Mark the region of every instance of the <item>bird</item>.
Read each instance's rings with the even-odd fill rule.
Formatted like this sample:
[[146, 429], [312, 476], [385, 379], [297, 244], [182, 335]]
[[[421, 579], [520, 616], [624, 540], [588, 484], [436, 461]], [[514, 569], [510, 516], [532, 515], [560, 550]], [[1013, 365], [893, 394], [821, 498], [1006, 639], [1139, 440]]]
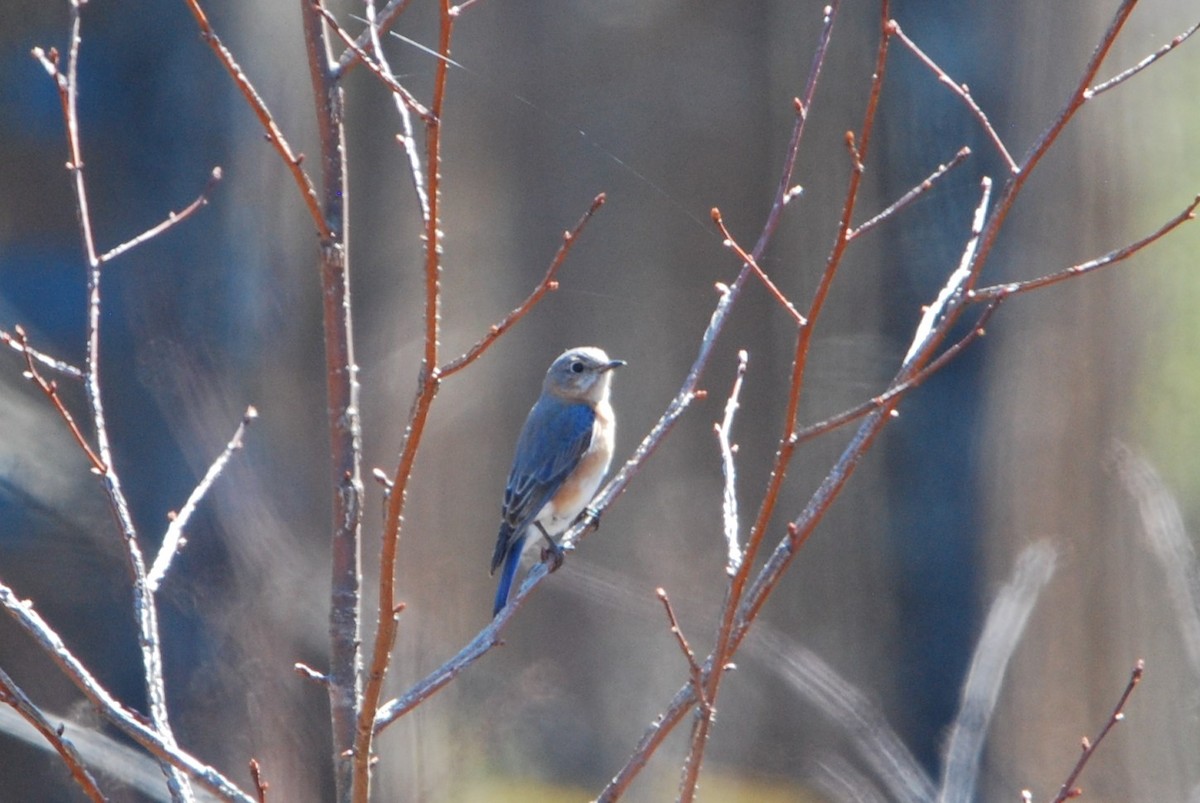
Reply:
[[512, 583], [523, 554], [543, 540], [557, 567], [562, 563], [562, 549], [553, 538], [566, 530], [584, 511], [609, 468], [614, 448], [615, 420], [610, 398], [613, 369], [626, 365], [624, 360], [612, 359], [599, 347], [579, 347], [566, 350], [553, 361], [546, 373], [539, 398], [529, 412], [518, 439], [503, 498], [501, 522], [491, 565], [492, 576], [503, 565], [495, 597], [493, 618], [507, 605]]

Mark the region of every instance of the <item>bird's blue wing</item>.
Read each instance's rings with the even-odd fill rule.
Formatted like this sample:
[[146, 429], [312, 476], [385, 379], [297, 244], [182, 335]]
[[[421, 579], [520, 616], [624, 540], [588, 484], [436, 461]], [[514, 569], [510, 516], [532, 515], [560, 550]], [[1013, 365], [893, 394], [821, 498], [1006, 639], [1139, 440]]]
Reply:
[[530, 412], [519, 439], [502, 506], [502, 523], [492, 563], [493, 572], [504, 560], [516, 541], [545, 504], [552, 498], [579, 463], [591, 443], [595, 413], [587, 403], [572, 403], [551, 397], [539, 400]]

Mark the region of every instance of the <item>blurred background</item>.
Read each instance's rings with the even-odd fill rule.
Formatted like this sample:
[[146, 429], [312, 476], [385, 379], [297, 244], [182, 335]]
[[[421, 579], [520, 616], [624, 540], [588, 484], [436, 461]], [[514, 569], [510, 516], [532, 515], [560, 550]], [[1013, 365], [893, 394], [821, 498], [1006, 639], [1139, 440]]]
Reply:
[[[1024, 546], [1047, 541], [1058, 559], [1006, 676], [976, 791], [980, 801], [1052, 797], [1079, 754], [1079, 738], [1103, 725], [1137, 658], [1147, 660], [1148, 677], [1082, 781], [1090, 800], [1187, 800], [1199, 782], [1200, 696], [1180, 613], [1110, 457], [1118, 441], [1156, 466], [1193, 532], [1200, 518], [1197, 229], [1187, 227], [1117, 268], [1006, 303], [983, 341], [909, 397], [764, 610], [762, 638], [748, 643], [724, 689], [701, 789], [703, 800], [839, 800], [824, 768], [841, 761], [863, 799], [887, 786], [855, 752], [846, 726], [823, 715], [779, 668], [778, 649], [808, 648], [876, 705], [926, 772], [936, 778], [968, 664], [989, 606]], [[570, 345], [597, 345], [630, 363], [615, 379], [619, 461], [631, 454], [685, 377], [723, 282], [739, 269], [707, 217], [715, 205], [743, 244], [753, 244], [770, 204], [822, 19], [819, 2], [487, 2], [465, 12], [456, 29], [445, 126], [443, 354], [459, 355], [531, 291], [569, 228], [599, 191], [609, 200], [571, 252], [556, 292], [438, 396], [413, 480], [398, 572], [404, 612], [389, 689], [396, 694], [446, 659], [487, 623], [494, 586], [486, 572], [513, 443], [550, 360]], [[291, 665], [326, 666], [330, 512], [316, 237], [291, 181], [182, 4], [115, 1], [86, 6], [79, 109], [93, 217], [101, 250], [127, 239], [196, 197], [214, 164], [227, 176], [202, 213], [107, 267], [102, 328], [104, 392], [117, 463], [148, 553], [251, 403], [261, 412], [240, 452], [193, 519], [188, 545], [160, 594], [168, 690], [180, 743], [248, 787], [247, 759], [260, 759], [277, 801], [331, 799], [327, 699]], [[380, 738], [377, 800], [580, 800], [597, 793], [687, 676], [654, 591], [665, 587], [696, 650], [707, 652], [724, 590], [720, 462], [713, 433], [741, 348], [751, 361], [735, 430], [743, 520], [755, 512], [780, 432], [795, 328], [758, 285], [742, 297], [703, 383], [707, 390], [586, 542], [516, 617], [498, 648]], [[901, 361], [921, 312], [957, 263], [984, 174], [1002, 182], [1005, 169], [966, 108], [903, 48], [894, 46], [857, 220], [873, 215], [968, 144], [975, 154], [924, 200], [852, 246], [816, 336], [801, 419], [816, 421], [880, 392]], [[1027, 186], [987, 267], [986, 282], [1031, 278], [1102, 254], [1159, 227], [1199, 191], [1200, 51], [1191, 43], [1083, 110]], [[128, 704], [145, 709], [126, 573], [102, 491], [51, 406], [23, 376], [20, 354], [0, 353], [0, 579], [35, 604], [103, 683]], [[37, 348], [83, 363], [84, 273], [57, 95], [30, 48], [66, 45], [66, 4], [11, 0], [0, 7], [0, 329], [24, 325]], [[419, 217], [389, 95], [361, 68], [348, 78], [352, 279], [367, 469], [393, 470], [418, 371], [421, 329]], [[892, 16], [978, 100], [1018, 159], [1071, 92], [1116, 3], [897, 1]], [[798, 306], [805, 306], [829, 251], [849, 173], [842, 133], [860, 126], [878, 35], [877, 4], [844, 4], [794, 178], [803, 185], [762, 265]], [[317, 154], [309, 80], [294, 2], [207, 5], [207, 10], [298, 151]], [[39, 650], [5, 617], [0, 620], [0, 666], [52, 713], [88, 725], [95, 716]], [[0, 800], [73, 800], [80, 796], [56, 757], [0, 735]], [[1195, 22], [1193, 3], [1144, 0], [1100, 76], [1132, 65]], [[849, 438], [847, 429], [801, 447], [768, 540], [779, 539]], [[671, 800], [686, 739], [684, 726], [655, 757], [627, 799]], [[428, 99], [434, 61], [416, 46], [391, 38], [391, 65], [418, 98]], [[394, 29], [420, 44], [436, 42], [435, 4], [416, 0]], [[368, 602], [378, 554], [381, 489], [368, 486], [364, 558]], [[82, 390], [64, 379], [64, 398], [83, 417]], [[115, 801], [151, 799], [106, 780]]]

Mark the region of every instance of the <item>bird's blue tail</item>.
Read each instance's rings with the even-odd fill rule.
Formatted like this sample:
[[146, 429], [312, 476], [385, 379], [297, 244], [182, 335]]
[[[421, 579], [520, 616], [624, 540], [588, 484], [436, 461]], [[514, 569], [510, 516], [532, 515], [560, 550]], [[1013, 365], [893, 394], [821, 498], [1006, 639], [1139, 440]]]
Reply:
[[497, 615], [506, 605], [510, 594], [512, 583], [521, 560], [525, 538], [521, 537], [512, 542], [506, 556], [495, 598], [493, 616]]

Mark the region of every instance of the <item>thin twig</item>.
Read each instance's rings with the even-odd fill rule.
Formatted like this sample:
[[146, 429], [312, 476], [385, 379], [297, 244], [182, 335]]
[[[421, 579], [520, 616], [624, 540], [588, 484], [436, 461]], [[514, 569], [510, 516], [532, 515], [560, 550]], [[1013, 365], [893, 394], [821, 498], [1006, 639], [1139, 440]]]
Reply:
[[387, 71], [364, 51], [358, 45], [340, 25], [332, 13], [319, 2], [314, 2], [313, 6], [348, 48], [358, 54], [358, 62], [364, 64], [389, 90], [395, 94], [414, 112], [423, 120], [427, 121], [431, 113], [416, 100], [414, 96], [406, 89]]
[[692, 685], [704, 714], [711, 717], [715, 713], [705, 695], [702, 670], [696, 659], [695, 655], [682, 630], [665, 589], [658, 587], [656, 591], [656, 595], [662, 604], [664, 608], [670, 624], [670, 631], [675, 638], [688, 665]]
[[893, 20], [890, 27], [890, 33], [897, 38], [927, 67], [931, 70], [942, 84], [948, 88], [962, 100], [979, 122], [1005, 162], [1010, 173], [1016, 173], [1019, 167], [986, 115], [973, 98], [966, 84], [960, 84], [955, 81], [911, 39], [905, 34], [898, 23]]
[[397, 467], [387, 499], [380, 557], [377, 628], [361, 706], [358, 712], [353, 751], [356, 803], [366, 803], [370, 769], [370, 755], [384, 683], [389, 665], [397, 627], [395, 588], [396, 565], [408, 484], [432, 403], [440, 385], [439, 354], [442, 255], [441, 240], [441, 120], [445, 101], [454, 18], [451, 14], [449, 0], [439, 0], [439, 42], [430, 115], [426, 120], [426, 163], [428, 170], [428, 206], [424, 222], [425, 257], [424, 272], [424, 338], [421, 375]]
[[360, 59], [360, 54], [369, 46], [373, 46], [377, 53], [382, 53], [376, 40], [378, 31], [386, 31], [399, 17], [407, 8], [411, 0], [390, 0], [383, 9], [379, 10], [374, 27], [369, 22], [367, 28], [355, 39], [353, 48], [348, 48], [339, 56], [336, 71], [339, 76], [343, 76], [355, 67]]
[[739, 542], [739, 520], [736, 489], [736, 474], [735, 453], [738, 447], [730, 442], [730, 438], [734, 417], [738, 408], [740, 394], [747, 368], [748, 354], [745, 350], [739, 350], [735, 379], [725, 406], [723, 420], [714, 425], [721, 456], [722, 470], [724, 478], [722, 511], [727, 552], [726, 573], [731, 577], [735, 575], [744, 558]]
[[[150, 718], [155, 731], [165, 746], [174, 749], [176, 745], [168, 713], [156, 603], [145, 582], [145, 564], [137, 533], [118, 474], [114, 467], [102, 397], [100, 375], [100, 331], [102, 258], [97, 253], [89, 205], [77, 109], [79, 52], [82, 44], [81, 0], [70, 0], [71, 31], [65, 73], [59, 69], [59, 56], [56, 50], [45, 53], [38, 47], [33, 53], [54, 80], [59, 93], [68, 145], [68, 169], [71, 174], [78, 222], [87, 262], [86, 315], [86, 363], [84, 371], [84, 391], [90, 410], [96, 443], [94, 466], [98, 469], [110, 508], [122, 538], [127, 569], [129, 573]], [[193, 800], [193, 793], [187, 774], [167, 763], [162, 763], [172, 800], [188, 803]]]
[[246, 411], [234, 434], [220, 455], [216, 458], [179, 511], [171, 515], [171, 519], [158, 553], [147, 576], [146, 582], [151, 593], [155, 593], [163, 581], [174, 557], [185, 544], [184, 531], [195, 509], [228, 463], [234, 452], [242, 447], [242, 439], [247, 427], [259, 414], [252, 405]]
[[934, 183], [951, 170], [964, 162], [971, 153], [970, 149], [964, 146], [949, 162], [942, 164], [926, 178], [885, 209], [847, 233], [847, 238], [852, 240], [871, 230], [886, 220], [906, 208], [934, 187]]
[[1090, 99], [1124, 82], [1160, 59], [1183, 43], [1200, 29], [1200, 21], [1189, 28], [1132, 67], [1105, 81], [1090, 88], [1087, 92], [1087, 98]]
[[179, 212], [170, 212], [166, 219], [131, 239], [126, 241], [111, 249], [99, 257], [101, 262], [110, 262], [122, 254], [146, 242], [182, 222], [208, 203], [208, 197], [215, 186], [222, 178], [222, 170], [218, 165], [212, 169], [209, 178], [203, 190], [195, 200]]
[[332, 235], [331, 226], [322, 211], [315, 187], [302, 166], [303, 156], [294, 152], [275, 121], [266, 104], [232, 54], [216, 34], [198, 0], [185, 0], [200, 29], [202, 38], [212, 49], [229, 74], [259, 120], [268, 141], [279, 154], [293, 178], [307, 207], [310, 217], [322, 240], [329, 239]]
[[450, 10], [451, 15], [456, 17], [466, 10], [480, 1], [481, 0], [463, 0], [465, 1], [452, 7]]
[[744, 265], [749, 265], [754, 272], [770, 293], [796, 323], [802, 327], [805, 323], [805, 318], [798, 312], [793, 304], [758, 265], [756, 259], [745, 251], [736, 241], [726, 227], [719, 209], [715, 207], [711, 210], [711, 217], [722, 234], [724, 246], [731, 249], [742, 261]]
[[147, 750], [161, 762], [184, 771], [225, 800], [252, 803], [256, 802], [214, 768], [203, 764], [189, 754], [180, 750], [172, 739], [168, 740], [161, 732], [145, 723], [145, 718], [126, 707], [112, 696], [91, 674], [79, 659], [66, 647], [61, 638], [37, 612], [31, 602], [19, 599], [12, 589], [0, 581], [0, 603], [20, 627], [37, 642], [46, 654], [91, 703], [97, 712], [112, 724]]
[[[904, 367], [913, 364], [919, 366], [921, 362], [917, 357], [930, 354], [936, 340], [943, 336], [946, 327], [939, 326], [942, 322], [953, 318], [963, 299], [964, 291], [972, 275], [973, 266], [991, 197], [992, 181], [985, 175], [981, 180], [981, 197], [974, 214], [969, 237], [960, 259], [960, 263], [941, 290], [933, 303], [927, 306], [917, 327], [909, 349], [903, 360]], [[939, 337], [933, 337], [936, 330]]]
[[45, 380], [34, 363], [33, 351], [28, 345], [26, 333], [19, 324], [15, 329], [20, 350], [24, 353], [26, 364], [25, 374], [45, 394], [61, 417], [77, 443], [84, 452], [91, 463], [95, 472], [102, 474], [107, 470], [105, 464], [93, 450], [59, 395], [56, 382]]
[[24, 355], [30, 355], [38, 362], [44, 366], [73, 379], [79, 380], [83, 378], [83, 371], [79, 368], [64, 361], [57, 359], [29, 346], [24, 340], [22, 335], [15, 336], [6, 331], [0, 330], [0, 342], [7, 344], [15, 351]]
[[267, 803], [267, 793], [269, 788], [269, 784], [264, 778], [259, 761], [252, 757], [249, 762], [249, 767], [256, 792], [258, 803]]
[[970, 295], [970, 300], [974, 302], [991, 300], [1034, 290], [1074, 278], [1117, 263], [1137, 253], [1166, 235], [1179, 226], [1196, 218], [1196, 210], [1200, 205], [1200, 195], [1198, 195], [1178, 214], [1165, 223], [1152, 233], [1141, 239], [1096, 258], [1048, 275], [1029, 280], [985, 287], [973, 291]]
[[983, 266], [986, 262], [1013, 205], [1023, 189], [1029, 177], [1082, 105], [1086, 102], [1088, 92], [1100, 67], [1139, 0], [1122, 0], [1067, 100], [1058, 114], [1029, 150], [1015, 173], [1009, 175], [999, 194], [982, 236], [975, 258], [976, 265], [966, 287], [968, 292], [974, 289]]
[[[717, 338], [723, 329], [732, 308], [752, 271], [751, 265], [745, 264], [732, 286], [719, 285], [720, 298], [701, 341], [699, 352], [677, 395], [625, 465], [592, 501], [593, 508], [602, 510], [621, 493], [696, 396], [699, 379], [707, 365]], [[795, 117], [774, 199], [751, 256], [758, 261], [773, 238], [789, 200], [795, 196], [792, 178], [801, 143], [831, 40], [833, 28], [841, 1], [834, 0], [825, 7], [823, 25], [814, 54], [803, 97], [794, 100]], [[687, 694], [690, 685], [675, 696], [668, 711], [647, 730], [627, 762], [599, 795], [597, 801], [614, 801], [622, 795], [687, 710], [695, 704], [696, 698]], [[576, 536], [572, 527], [563, 537], [563, 545], [572, 545]]]
[[87, 768], [82, 758], [72, 743], [64, 734], [65, 725], [53, 726], [46, 716], [4, 671], [0, 668], [0, 702], [8, 704], [42, 735], [49, 744], [56, 750], [78, 786], [95, 803], [104, 803], [107, 799], [99, 788], [96, 781]]
[[572, 247], [586, 225], [607, 199], [602, 192], [594, 198], [591, 205], [571, 230], [564, 232], [560, 246], [543, 278], [526, 299], [499, 322], [491, 327], [486, 335], [477, 342], [464, 354], [442, 367], [439, 373], [443, 379], [463, 369], [480, 357], [501, 336], [521, 319], [549, 292], [557, 289], [556, 276]]
[[1060, 803], [1081, 796], [1083, 791], [1074, 785], [1079, 776], [1102, 742], [1115, 725], [1124, 720], [1124, 708], [1134, 690], [1144, 675], [1144, 661], [1139, 659], [1131, 673], [1129, 680], [1110, 717], [1093, 741], [1084, 736], [1081, 742], [1082, 752], [1072, 771], [1062, 785], [1052, 803]]
[[884, 392], [844, 412], [802, 428], [795, 433], [796, 443], [801, 444], [840, 427], [886, 406], [892, 401], [918, 386], [954, 359], [973, 342], [986, 334], [986, 325], [997, 309], [1003, 298], [997, 297], [986, 307], [968, 333], [908, 379], [892, 385]]

